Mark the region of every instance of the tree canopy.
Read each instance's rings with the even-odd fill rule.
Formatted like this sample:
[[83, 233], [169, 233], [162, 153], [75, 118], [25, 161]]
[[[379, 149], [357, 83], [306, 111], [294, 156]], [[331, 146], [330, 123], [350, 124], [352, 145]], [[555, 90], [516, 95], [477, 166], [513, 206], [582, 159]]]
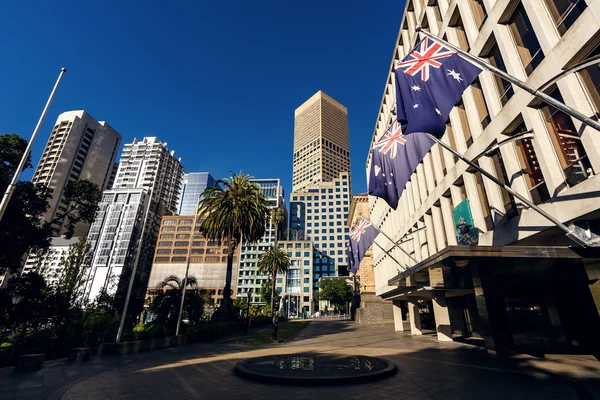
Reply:
[[[260, 187], [255, 183], [251, 181], [252, 177], [241, 173], [237, 174], [233, 173], [231, 177], [216, 181], [214, 186], [207, 188], [203, 193], [203, 198], [199, 204], [197, 218], [201, 221], [200, 230], [207, 238], [220, 241], [225, 239], [229, 240], [226, 281], [223, 293], [222, 309], [224, 309], [226, 318], [231, 319], [235, 317], [230, 299], [231, 295], [231, 286], [233, 259], [237, 247], [240, 241], [257, 242], [263, 235], [270, 215], [268, 201]], [[215, 317], [220, 317], [217, 311]]]
[[318, 299], [328, 301], [337, 309], [340, 309], [344, 308], [347, 302], [352, 300], [354, 295], [351, 287], [345, 279], [321, 279], [319, 282], [319, 288]]

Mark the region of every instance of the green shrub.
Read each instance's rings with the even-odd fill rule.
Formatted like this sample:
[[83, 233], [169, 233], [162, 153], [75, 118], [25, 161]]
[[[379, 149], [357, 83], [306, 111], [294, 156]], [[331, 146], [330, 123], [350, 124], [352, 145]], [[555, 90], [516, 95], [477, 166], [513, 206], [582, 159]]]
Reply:
[[137, 325], [133, 330], [135, 340], [144, 340], [164, 337], [169, 336], [170, 330], [166, 327], [161, 325], [153, 324], [148, 324], [146, 325]]
[[240, 330], [243, 325], [237, 321], [217, 321], [213, 322], [202, 323], [187, 327], [187, 337], [188, 343], [200, 342], [231, 334]]

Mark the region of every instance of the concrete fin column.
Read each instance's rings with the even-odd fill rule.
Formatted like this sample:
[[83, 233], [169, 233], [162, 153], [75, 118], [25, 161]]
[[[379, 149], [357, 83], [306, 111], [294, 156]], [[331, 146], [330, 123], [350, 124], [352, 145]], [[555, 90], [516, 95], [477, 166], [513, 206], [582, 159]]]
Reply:
[[418, 302], [416, 298], [411, 298], [408, 302], [409, 315], [411, 331], [411, 335], [422, 335], [420, 316], [419, 311]]
[[447, 300], [443, 291], [434, 291], [433, 296], [433, 308], [436, 325], [437, 335], [439, 341], [452, 341], [452, 331], [450, 322], [450, 318]]
[[393, 312], [395, 331], [404, 331], [403, 319], [403, 315], [402, 311], [401, 302], [397, 300], [393, 300]]

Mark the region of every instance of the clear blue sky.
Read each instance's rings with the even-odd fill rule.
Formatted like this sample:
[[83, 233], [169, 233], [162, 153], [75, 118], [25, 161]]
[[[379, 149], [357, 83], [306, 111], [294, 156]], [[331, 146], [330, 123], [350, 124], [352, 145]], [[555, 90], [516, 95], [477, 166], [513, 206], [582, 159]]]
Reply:
[[[241, 170], [258, 178], [281, 178], [286, 188], [286, 202], [291, 188], [294, 109], [320, 89], [348, 107], [353, 181], [353, 192], [366, 191], [364, 165], [405, 1], [391, 0], [364, 1], [356, 0], [255, 1], [243, 0], [164, 1], [152, 0], [36, 1], [22, 0], [4, 3], [0, 8], [0, 41], [4, 56], [0, 66], [0, 133], [16, 133], [28, 139], [61, 67], [65, 66], [68, 70], [34, 147], [33, 164], [37, 163], [56, 117], [65, 110], [84, 109], [98, 120], [105, 120], [121, 134], [125, 143], [144, 136], [157, 136], [181, 157], [185, 170], [191, 172], [210, 171], [216, 179]], [[33, 172], [30, 168], [23, 177], [30, 178]]]

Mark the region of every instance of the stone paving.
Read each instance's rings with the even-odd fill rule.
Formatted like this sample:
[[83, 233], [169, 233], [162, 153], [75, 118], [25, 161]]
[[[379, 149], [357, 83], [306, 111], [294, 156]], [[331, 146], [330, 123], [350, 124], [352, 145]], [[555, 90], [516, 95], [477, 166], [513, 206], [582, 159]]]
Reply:
[[[312, 321], [291, 343], [270, 345], [214, 344], [202, 344], [133, 355], [96, 358], [86, 363], [70, 364], [60, 361], [47, 364], [44, 370], [28, 374], [15, 374], [6, 369], [0, 371], [0, 399], [123, 399], [150, 398], [181, 399], [326, 399], [330, 398], [361, 399], [587, 399], [600, 398], [600, 363], [590, 356], [554, 356], [541, 359], [525, 356], [517, 356], [507, 360], [501, 360], [482, 349], [455, 342], [439, 343], [434, 335], [411, 336], [405, 332], [394, 332], [391, 325], [361, 325], [348, 321]], [[398, 374], [381, 381], [357, 385], [322, 387], [270, 385], [247, 381], [234, 375], [233, 367], [239, 361], [254, 356], [315, 352], [345, 355], [367, 355], [385, 358], [398, 365]]]

